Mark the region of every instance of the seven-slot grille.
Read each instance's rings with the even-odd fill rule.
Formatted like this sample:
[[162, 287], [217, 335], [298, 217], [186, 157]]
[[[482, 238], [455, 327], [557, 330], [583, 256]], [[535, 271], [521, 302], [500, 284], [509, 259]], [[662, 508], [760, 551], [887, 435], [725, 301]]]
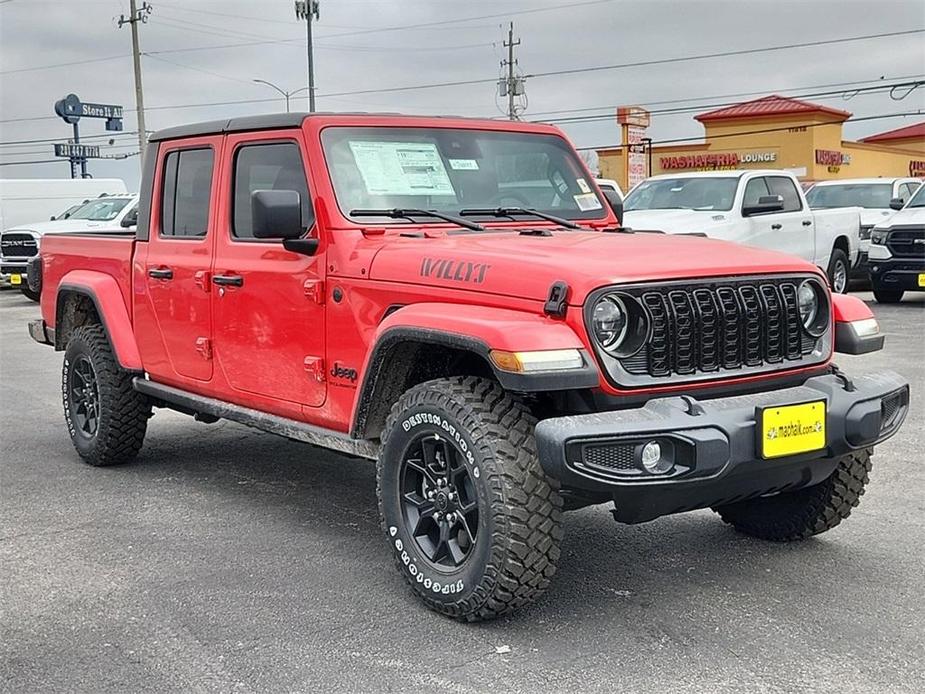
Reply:
[[925, 256], [925, 228], [921, 227], [913, 228], [893, 227], [888, 236], [886, 243], [888, 248], [894, 256], [905, 257]]
[[659, 287], [634, 287], [622, 290], [636, 297], [648, 313], [651, 330], [649, 342], [635, 355], [618, 361], [629, 374], [657, 377], [681, 376], [795, 362], [812, 352], [817, 341], [804, 332], [797, 302], [797, 290], [804, 278], [773, 278], [759, 280], [719, 282], [707, 285], [696, 284]]
[[584, 464], [620, 471], [632, 471], [639, 470], [635, 463], [634, 446], [630, 444], [611, 443], [587, 444], [583, 446], [582, 457]]
[[35, 238], [31, 234], [10, 232], [4, 233], [0, 237], [0, 250], [5, 258], [28, 258], [38, 254], [38, 246]]

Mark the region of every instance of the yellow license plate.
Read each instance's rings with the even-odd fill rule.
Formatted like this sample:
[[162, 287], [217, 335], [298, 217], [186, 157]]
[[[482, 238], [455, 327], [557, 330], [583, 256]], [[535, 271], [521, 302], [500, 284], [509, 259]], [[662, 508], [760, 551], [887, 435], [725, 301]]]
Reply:
[[22, 285], [22, 276], [19, 274], [12, 274], [10, 277], [10, 285]]
[[925, 273], [922, 273], [918, 274], [918, 286], [921, 287], [925, 287]]
[[761, 437], [761, 457], [766, 458], [775, 458], [819, 450], [826, 446], [826, 401], [815, 401], [801, 404], [764, 408], [759, 411], [759, 429]]

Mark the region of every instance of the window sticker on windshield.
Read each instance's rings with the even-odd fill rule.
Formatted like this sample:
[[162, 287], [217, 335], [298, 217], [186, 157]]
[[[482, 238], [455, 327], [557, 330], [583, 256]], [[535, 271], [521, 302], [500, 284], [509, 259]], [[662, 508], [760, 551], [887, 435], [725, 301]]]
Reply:
[[552, 181], [558, 190], [560, 194], [565, 195], [568, 191], [568, 184], [563, 177], [559, 171], [555, 171], [552, 177]]
[[584, 212], [594, 210], [601, 209], [602, 205], [594, 193], [588, 193], [586, 194], [574, 195], [573, 197], [579, 209]]
[[451, 169], [456, 170], [478, 170], [479, 168], [477, 160], [473, 159], [448, 159]]
[[351, 141], [349, 144], [368, 193], [376, 195], [440, 195], [455, 196], [455, 192], [449, 179], [436, 145], [431, 143]]
[[575, 179], [578, 186], [583, 193], [587, 194], [591, 192], [591, 190], [584, 178], [579, 178]]

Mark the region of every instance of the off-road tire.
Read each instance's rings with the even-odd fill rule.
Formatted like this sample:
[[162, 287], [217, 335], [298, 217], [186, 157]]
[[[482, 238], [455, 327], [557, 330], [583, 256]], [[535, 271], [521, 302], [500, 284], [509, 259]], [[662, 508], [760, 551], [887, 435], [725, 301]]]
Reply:
[[33, 291], [26, 283], [21, 286], [21, 292], [28, 298], [34, 302], [39, 302], [41, 297], [40, 291]]
[[[132, 375], [118, 364], [103, 328], [98, 324], [78, 327], [70, 335], [64, 355], [62, 374], [62, 391], [65, 419], [72, 442], [83, 461], [92, 466], [110, 466], [129, 462], [135, 458], [142, 446], [151, 409], [150, 401], [132, 388]], [[90, 361], [97, 381], [99, 400], [99, 416], [95, 434], [87, 435], [75, 424], [74, 405], [70, 384], [72, 364], [85, 357]]]
[[721, 518], [742, 533], [762, 539], [780, 542], [803, 540], [834, 528], [850, 515], [853, 508], [857, 506], [869, 480], [871, 450], [853, 452], [841, 458], [832, 474], [822, 483], [796, 491], [748, 500], [714, 508]]
[[878, 303], [889, 304], [893, 304], [900, 303], [904, 294], [904, 290], [892, 290], [873, 288], [873, 293], [875, 298]]
[[[850, 274], [851, 270], [847, 254], [841, 248], [835, 248], [832, 252], [827, 272], [828, 279], [833, 292], [838, 293], [848, 293], [850, 282]], [[840, 267], [842, 271], [844, 284], [840, 289], [836, 289], [836, 274]]]
[[[504, 391], [495, 381], [473, 377], [457, 377], [428, 381], [406, 391], [393, 407], [382, 432], [382, 447], [377, 466], [377, 489], [381, 522], [400, 572], [428, 608], [458, 620], [472, 622], [495, 618], [536, 600], [547, 588], [555, 572], [560, 553], [562, 502], [556, 482], [546, 477], [538, 462], [534, 433], [536, 420], [522, 403]], [[462, 461], [476, 489], [479, 516], [477, 537], [464, 564], [454, 571], [440, 571], [429, 563], [406, 526], [401, 505], [400, 470], [404, 453], [415, 437], [429, 437], [433, 432], [463, 444], [472, 455]]]

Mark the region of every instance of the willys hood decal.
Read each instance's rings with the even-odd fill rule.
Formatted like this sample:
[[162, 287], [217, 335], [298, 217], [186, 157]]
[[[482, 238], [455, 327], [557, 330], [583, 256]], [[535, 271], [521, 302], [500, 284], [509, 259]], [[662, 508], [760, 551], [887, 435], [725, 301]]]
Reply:
[[393, 238], [375, 255], [369, 275], [370, 279], [463, 289], [536, 300], [545, 299], [553, 282], [564, 279], [571, 287], [570, 303], [579, 305], [590, 291], [604, 285], [676, 279], [790, 272], [813, 272], [815, 266], [792, 256], [704, 238], [645, 233], [615, 233], [572, 231], [554, 231], [549, 236], [523, 235], [505, 230], [471, 234], [453, 234], [437, 238]]

